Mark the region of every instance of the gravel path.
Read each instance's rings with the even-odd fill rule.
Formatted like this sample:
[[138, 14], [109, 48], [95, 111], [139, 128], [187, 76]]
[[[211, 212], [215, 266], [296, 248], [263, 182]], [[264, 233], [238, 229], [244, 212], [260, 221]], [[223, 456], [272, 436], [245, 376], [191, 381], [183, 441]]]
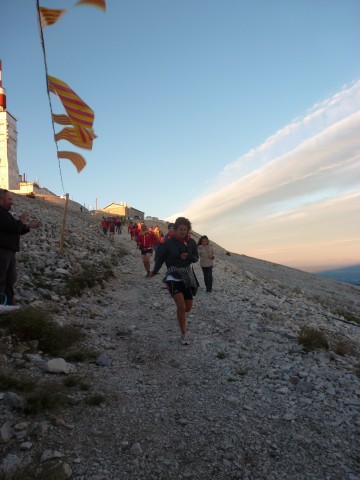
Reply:
[[[342, 322], [333, 309], [358, 311], [360, 289], [292, 269], [234, 254], [229, 257], [221, 247], [215, 246], [214, 290], [210, 295], [200, 288], [188, 319], [191, 345], [182, 347], [173, 302], [161, 282], [162, 274], [147, 280], [139, 252], [126, 233], [114, 239], [130, 253], [120, 259], [115, 278], [103, 290], [96, 288], [76, 302], [64, 319], [82, 326], [87, 334], [84, 346], [103, 354], [109, 361], [108, 367], [86, 362], [75, 364], [76, 374], [92, 385], [92, 391], [104, 397], [100, 406], [85, 405], [80, 396], [70, 408], [29, 421], [33, 426], [47, 423], [46, 435], [39, 436], [29, 452], [23, 455], [34, 465], [47, 450], [60, 453], [69, 468], [67, 477], [79, 480], [186, 479], [237, 479], [252, 480], [303, 479], [354, 480], [360, 478], [360, 418], [359, 327]], [[305, 325], [314, 326], [327, 334], [331, 349], [306, 353], [298, 343], [299, 331]], [[349, 347], [345, 356], [337, 355], [335, 345], [340, 338]], [[9, 442], [2, 451], [4, 457], [15, 452], [17, 444]], [[196, 265], [196, 274], [203, 285], [201, 269]]]

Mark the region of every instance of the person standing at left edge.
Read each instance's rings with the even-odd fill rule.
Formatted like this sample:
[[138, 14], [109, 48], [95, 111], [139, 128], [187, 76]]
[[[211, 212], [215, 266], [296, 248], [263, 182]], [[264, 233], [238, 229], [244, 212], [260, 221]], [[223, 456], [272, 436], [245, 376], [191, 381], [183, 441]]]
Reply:
[[0, 314], [16, 308], [12, 307], [14, 299], [14, 286], [17, 278], [16, 267], [16, 254], [20, 249], [20, 236], [26, 234], [33, 228], [39, 228], [40, 222], [36, 220], [32, 220], [28, 223], [24, 223], [30, 212], [25, 212], [16, 220], [10, 212], [13, 202], [13, 198], [11, 192], [5, 189], [0, 189], [0, 293], [1, 307]]

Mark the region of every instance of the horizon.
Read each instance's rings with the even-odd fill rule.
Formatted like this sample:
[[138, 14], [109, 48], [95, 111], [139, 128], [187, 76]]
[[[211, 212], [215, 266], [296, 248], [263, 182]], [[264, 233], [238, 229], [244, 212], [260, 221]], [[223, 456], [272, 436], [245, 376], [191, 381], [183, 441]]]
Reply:
[[[125, 4], [107, 0], [106, 13], [92, 6], [76, 6], [75, 0], [47, 0], [46, 8], [65, 8], [68, 12], [54, 25], [43, 30], [49, 74], [67, 83], [95, 112], [94, 130], [97, 136], [92, 150], [81, 150], [62, 140], [58, 142], [60, 150], [76, 151], [85, 157], [87, 164], [79, 175], [69, 160], [57, 160], [47, 93], [44, 61], [40, 43], [35, 6], [32, 2], [7, 2], [2, 9], [3, 23], [0, 32], [1, 58], [3, 67], [2, 84], [6, 90], [8, 111], [17, 118], [19, 172], [59, 196], [69, 193], [69, 197], [90, 209], [124, 201], [149, 215], [171, 220], [179, 212], [189, 217], [196, 231], [207, 235], [229, 251], [303, 270], [360, 263], [360, 227], [356, 219], [360, 210], [360, 62], [356, 48], [360, 41], [359, 17], [360, 3], [356, 0], [313, 1], [304, 0], [300, 3], [230, 0], [225, 6], [216, 0], [183, 0], [168, 4], [160, 0]], [[52, 93], [51, 102], [55, 114], [65, 113], [59, 100]]]

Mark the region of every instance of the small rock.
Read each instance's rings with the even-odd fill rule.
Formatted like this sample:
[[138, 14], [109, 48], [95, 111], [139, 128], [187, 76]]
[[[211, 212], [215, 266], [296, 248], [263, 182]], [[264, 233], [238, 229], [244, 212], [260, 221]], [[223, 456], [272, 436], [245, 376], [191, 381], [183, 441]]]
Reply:
[[131, 447], [130, 450], [130, 454], [135, 456], [138, 455], [142, 454], [142, 450], [141, 446], [139, 442], [135, 442]]

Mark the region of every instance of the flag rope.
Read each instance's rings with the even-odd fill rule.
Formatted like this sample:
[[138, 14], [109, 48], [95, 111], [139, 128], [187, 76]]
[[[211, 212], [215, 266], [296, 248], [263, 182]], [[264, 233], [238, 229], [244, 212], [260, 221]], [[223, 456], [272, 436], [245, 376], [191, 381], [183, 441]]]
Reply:
[[40, 31], [40, 36], [41, 44], [43, 55], [44, 63], [46, 78], [46, 86], [51, 116], [52, 127], [54, 135], [54, 142], [56, 147], [60, 177], [64, 195], [65, 195], [65, 191], [59, 155], [59, 149], [56, 141], [55, 140], [55, 135], [56, 135], [54, 122], [53, 117], [54, 113], [53, 112], [51, 98], [48, 83], [48, 71], [46, 53], [45, 44], [42, 25], [41, 26], [40, 9], [39, 0], [36, 0], [38, 23]]

